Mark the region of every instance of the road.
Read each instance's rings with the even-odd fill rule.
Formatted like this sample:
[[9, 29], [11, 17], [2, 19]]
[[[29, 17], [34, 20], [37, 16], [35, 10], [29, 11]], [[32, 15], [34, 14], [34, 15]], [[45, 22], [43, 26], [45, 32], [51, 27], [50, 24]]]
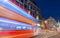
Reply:
[[60, 34], [56, 35], [48, 38], [60, 38]]
[[29, 30], [9, 30], [11, 31], [3, 30], [5, 31], [0, 31], [0, 38], [28, 38], [32, 36], [33, 36], [33, 31]]
[[60, 38], [60, 34], [57, 35], [49, 37], [42, 37], [39, 35], [35, 37], [32, 38]]
[[60, 38], [60, 35], [58, 33], [54, 32], [46, 32], [48, 33], [39, 34], [38, 36], [32, 37], [35, 38]]

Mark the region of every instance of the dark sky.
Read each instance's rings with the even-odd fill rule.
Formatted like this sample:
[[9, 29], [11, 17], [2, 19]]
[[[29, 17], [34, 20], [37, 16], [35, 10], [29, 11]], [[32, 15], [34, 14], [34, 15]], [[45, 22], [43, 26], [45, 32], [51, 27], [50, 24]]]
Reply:
[[46, 19], [51, 16], [52, 17], [56, 19], [56, 20], [60, 20], [60, 0], [35, 0], [35, 2], [36, 2], [38, 7], [41, 9], [42, 13], [42, 14], [44, 17]]

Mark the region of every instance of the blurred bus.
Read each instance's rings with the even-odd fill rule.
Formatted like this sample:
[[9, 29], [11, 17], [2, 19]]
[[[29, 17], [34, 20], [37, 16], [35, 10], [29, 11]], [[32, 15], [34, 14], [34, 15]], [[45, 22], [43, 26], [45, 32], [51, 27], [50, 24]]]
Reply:
[[[31, 12], [32, 10], [27, 8], [30, 6], [28, 5], [30, 3], [26, 1], [29, 1], [29, 0], [0, 0], [0, 36], [1, 38], [30, 38], [31, 37], [34, 36], [35, 31], [36, 32], [36, 27], [35, 26], [37, 26], [38, 24], [40, 24], [39, 19], [40, 18], [38, 14], [39, 14], [37, 10], [37, 13], [34, 13], [34, 12], [33, 13]], [[27, 3], [28, 7], [26, 6]], [[33, 11], [35, 11], [33, 10]], [[31, 5], [31, 4], [30, 4]], [[32, 7], [31, 8], [32, 8]]]

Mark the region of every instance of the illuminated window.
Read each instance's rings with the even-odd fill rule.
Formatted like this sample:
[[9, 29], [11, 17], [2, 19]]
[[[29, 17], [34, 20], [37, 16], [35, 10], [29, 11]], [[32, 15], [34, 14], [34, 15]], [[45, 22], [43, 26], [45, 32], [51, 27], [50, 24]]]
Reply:
[[26, 26], [23, 26], [22, 29], [26, 29]]
[[3, 30], [2, 26], [1, 28], [0, 26], [0, 30]]
[[21, 26], [17, 26], [16, 29], [21, 29], [22, 27]]
[[32, 30], [32, 26], [27, 26], [27, 28], [28, 30]]

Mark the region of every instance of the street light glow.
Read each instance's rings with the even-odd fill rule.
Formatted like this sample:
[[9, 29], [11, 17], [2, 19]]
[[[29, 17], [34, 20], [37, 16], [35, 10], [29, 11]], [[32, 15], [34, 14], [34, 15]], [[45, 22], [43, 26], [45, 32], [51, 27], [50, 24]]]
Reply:
[[40, 26], [40, 24], [37, 24], [37, 26]]

